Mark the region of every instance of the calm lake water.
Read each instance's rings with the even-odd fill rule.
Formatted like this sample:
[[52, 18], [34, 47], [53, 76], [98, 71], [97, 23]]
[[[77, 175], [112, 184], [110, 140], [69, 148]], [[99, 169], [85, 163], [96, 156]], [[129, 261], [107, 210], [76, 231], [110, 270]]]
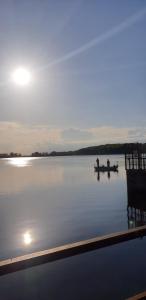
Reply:
[[[123, 156], [109, 156], [111, 164], [119, 162], [119, 173], [110, 173], [110, 179], [105, 172], [99, 179], [94, 171], [95, 156], [87, 156], [77, 157], [36, 158], [16, 158], [0, 160], [0, 260], [36, 251], [105, 234], [128, 229], [129, 224], [134, 225], [134, 220], [128, 220], [127, 211], [127, 187]], [[60, 299], [124, 299], [128, 296], [146, 289], [146, 264], [145, 259], [146, 243], [145, 239], [129, 242], [69, 258], [56, 262], [32, 268], [27, 270], [0, 277], [0, 299], [49, 299], [53, 300]], [[103, 155], [100, 159], [101, 164], [106, 163], [107, 157]]]

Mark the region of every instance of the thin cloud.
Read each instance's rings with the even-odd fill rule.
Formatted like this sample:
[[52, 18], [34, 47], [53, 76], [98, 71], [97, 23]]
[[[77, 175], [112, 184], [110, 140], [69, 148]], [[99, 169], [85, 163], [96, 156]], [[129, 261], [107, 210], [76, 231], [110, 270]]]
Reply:
[[121, 128], [109, 126], [103, 126], [99, 127], [82, 129], [76, 128], [52, 128], [48, 125], [43, 124], [39, 125], [28, 125], [20, 123], [14, 122], [0, 122], [0, 137], [1, 135], [0, 144], [0, 152], [3, 153], [16, 152], [20, 152], [24, 154], [29, 154], [35, 151], [46, 152], [50, 152], [54, 150], [59, 151], [70, 150], [77, 149], [82, 147], [111, 143], [138, 142], [142, 142], [146, 141], [146, 127], [137, 127]]
[[41, 69], [45, 69], [53, 65], [55, 65], [61, 63], [79, 55], [95, 46], [99, 45], [106, 41], [122, 32], [133, 25], [140, 20], [146, 15], [146, 8], [141, 10], [129, 17], [125, 20], [113, 28], [112, 28], [99, 36], [98, 36], [91, 40], [89, 42], [70, 52], [61, 57], [49, 62], [48, 64], [44, 66], [39, 68], [41, 71]]

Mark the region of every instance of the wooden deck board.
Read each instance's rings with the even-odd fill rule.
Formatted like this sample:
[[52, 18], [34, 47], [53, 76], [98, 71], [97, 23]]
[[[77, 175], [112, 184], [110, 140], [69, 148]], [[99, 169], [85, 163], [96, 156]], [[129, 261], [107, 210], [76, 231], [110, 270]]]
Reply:
[[37, 265], [65, 258], [86, 252], [94, 250], [112, 245], [133, 239], [145, 236], [146, 234], [146, 226], [142, 226], [137, 228], [136, 228], [125, 231], [120, 232], [111, 234], [82, 241], [76, 242], [46, 250], [40, 251], [34, 253], [28, 254], [14, 258], [12, 258], [5, 260], [0, 261], [0, 275], [2, 275], [21, 270]]
[[146, 291], [144, 292], [143, 292], [132, 297], [125, 299], [128, 300], [142, 300], [146, 299]]

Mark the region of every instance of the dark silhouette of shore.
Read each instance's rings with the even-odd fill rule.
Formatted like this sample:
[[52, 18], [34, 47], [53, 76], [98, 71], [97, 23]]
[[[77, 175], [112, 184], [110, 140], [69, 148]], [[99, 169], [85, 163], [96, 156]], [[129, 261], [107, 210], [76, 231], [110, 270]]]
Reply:
[[146, 143], [141, 144], [137, 143], [123, 143], [119, 144], [108, 144], [96, 146], [87, 147], [72, 151], [60, 151], [44, 152], [40, 152], [36, 151], [29, 155], [24, 155], [20, 153], [16, 153], [12, 152], [9, 154], [5, 153], [1, 153], [0, 156], [0, 158], [22, 157], [46, 157], [65, 156], [85, 155], [122, 155], [126, 153], [130, 153], [136, 149], [137, 149], [137, 145], [140, 145], [142, 150], [142, 152], [146, 153]]

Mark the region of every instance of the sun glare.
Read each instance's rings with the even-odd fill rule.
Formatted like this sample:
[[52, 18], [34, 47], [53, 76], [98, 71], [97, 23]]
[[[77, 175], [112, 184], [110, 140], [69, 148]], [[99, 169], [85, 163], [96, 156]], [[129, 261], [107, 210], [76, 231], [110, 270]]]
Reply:
[[25, 232], [27, 233], [24, 233], [23, 238], [25, 246], [26, 245], [27, 245], [31, 244], [32, 240], [31, 234], [29, 232]]
[[21, 67], [19, 68], [18, 68], [13, 72], [11, 77], [13, 82], [17, 85], [24, 86], [29, 84], [31, 80], [31, 74], [29, 70]]
[[32, 159], [28, 157], [23, 157], [25, 158], [21, 157], [16, 157], [12, 158], [8, 158], [7, 160], [7, 164], [8, 164], [15, 167], [24, 167], [31, 166], [31, 161]]

